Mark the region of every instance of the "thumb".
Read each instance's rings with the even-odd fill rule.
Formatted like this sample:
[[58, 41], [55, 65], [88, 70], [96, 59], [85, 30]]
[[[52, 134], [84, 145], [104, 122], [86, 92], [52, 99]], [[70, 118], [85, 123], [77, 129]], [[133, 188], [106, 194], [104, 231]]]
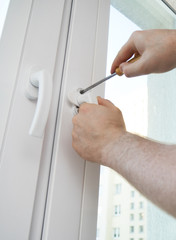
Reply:
[[119, 65], [120, 69], [123, 73], [124, 73], [126, 77], [131, 77], [138, 76], [146, 74], [148, 74], [147, 66], [148, 64], [147, 65], [147, 60], [143, 55], [140, 59], [135, 62], [131, 63], [125, 62]]
[[106, 107], [111, 108], [111, 109], [115, 107], [113, 103], [110, 101], [106, 99], [102, 98], [99, 96], [97, 98], [98, 104], [103, 106]]

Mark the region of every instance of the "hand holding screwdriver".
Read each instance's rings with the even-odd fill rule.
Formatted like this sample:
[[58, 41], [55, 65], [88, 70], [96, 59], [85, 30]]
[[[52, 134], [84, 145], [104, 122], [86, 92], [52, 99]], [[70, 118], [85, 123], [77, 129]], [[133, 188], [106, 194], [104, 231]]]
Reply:
[[[176, 67], [176, 30], [162, 29], [156, 29], [158, 30], [153, 30], [137, 31], [133, 33], [125, 45], [121, 49], [114, 60], [111, 69], [112, 74], [118, 66], [121, 72], [123, 72], [127, 77], [131, 77], [148, 74], [153, 73], [159, 73], [166, 72]], [[142, 57], [137, 62], [131, 65], [126, 62], [134, 53], [138, 53]]]

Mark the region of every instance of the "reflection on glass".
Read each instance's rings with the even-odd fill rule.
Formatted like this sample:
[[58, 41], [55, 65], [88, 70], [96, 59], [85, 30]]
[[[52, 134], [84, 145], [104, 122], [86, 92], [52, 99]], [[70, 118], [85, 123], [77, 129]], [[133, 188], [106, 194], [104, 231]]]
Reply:
[[[97, 236], [96, 240], [155, 240], [176, 239], [176, 235], [175, 220], [159, 209], [152, 204], [146, 199], [133, 187], [124, 179], [114, 171], [105, 167], [101, 167], [100, 182], [100, 188], [98, 214], [97, 229]], [[156, 112], [157, 108], [162, 108], [163, 103], [158, 95], [157, 97], [155, 91], [160, 92], [159, 89], [164, 87], [158, 83], [157, 79], [165, 78], [169, 79], [176, 74], [172, 71], [163, 77], [155, 75], [138, 77], [132, 79], [128, 79], [124, 76], [120, 77], [117, 76], [107, 82], [105, 89], [105, 97], [111, 101], [122, 110], [126, 124], [127, 130], [144, 136], [148, 136], [158, 140], [166, 142], [170, 139], [176, 143], [176, 139], [169, 129], [165, 129], [169, 136], [163, 136], [159, 123], [157, 127], [155, 121], [157, 117]], [[175, 17], [166, 7], [162, 2], [162, 4], [157, 1], [149, 0], [145, 2], [138, 0], [131, 1], [127, 0], [120, 1], [118, 0], [112, 0], [110, 10], [109, 36], [108, 45], [107, 70], [107, 76], [110, 70], [112, 61], [121, 47], [128, 39], [132, 32], [136, 30], [156, 28], [174, 28], [175, 24]], [[169, 92], [173, 89], [173, 83], [170, 87], [166, 86]], [[176, 120], [176, 114], [171, 116]], [[176, 91], [176, 82], [174, 86]]]
[[0, 0], [0, 39], [3, 31], [3, 29], [7, 13], [10, 1], [11, 0]]

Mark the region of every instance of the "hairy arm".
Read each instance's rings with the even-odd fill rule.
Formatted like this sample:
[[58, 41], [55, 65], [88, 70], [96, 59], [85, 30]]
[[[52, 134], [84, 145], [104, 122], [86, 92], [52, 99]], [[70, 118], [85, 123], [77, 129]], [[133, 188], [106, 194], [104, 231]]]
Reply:
[[72, 135], [73, 139], [73, 147], [81, 157], [86, 160], [98, 163], [112, 168], [125, 178], [145, 196], [160, 207], [175, 217], [176, 217], [176, 145], [168, 145], [159, 143], [133, 134], [126, 131], [125, 125], [121, 111], [109, 101], [98, 97], [98, 105], [94, 104], [82, 104], [78, 113], [73, 119], [73, 131]]
[[107, 145], [103, 151], [102, 157], [102, 162], [106, 164], [110, 163], [109, 167], [110, 167], [116, 171], [129, 181], [133, 186], [154, 203], [175, 217], [176, 217], [176, 146], [163, 144], [147, 139], [138, 136], [130, 133], [126, 133], [120, 138], [115, 139]]

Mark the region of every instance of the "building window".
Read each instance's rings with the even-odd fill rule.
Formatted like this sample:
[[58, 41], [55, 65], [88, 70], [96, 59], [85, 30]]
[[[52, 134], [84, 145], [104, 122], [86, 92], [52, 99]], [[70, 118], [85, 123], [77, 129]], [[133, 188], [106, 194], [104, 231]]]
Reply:
[[134, 233], [134, 226], [130, 226], [130, 233]]
[[131, 191], [131, 197], [135, 197], [135, 191], [133, 191], [135, 190]]
[[130, 220], [133, 221], [134, 219], [134, 214], [130, 214]]
[[120, 194], [122, 190], [122, 184], [120, 183], [118, 184], [116, 184], [115, 187], [115, 194]]
[[139, 220], [143, 220], [144, 218], [144, 213], [139, 213]]
[[114, 228], [113, 231], [113, 237], [115, 238], [120, 237], [120, 228], [118, 227], [119, 228]]
[[143, 202], [141, 200], [139, 203], [139, 207], [141, 210], [144, 206]]
[[143, 233], [144, 232], [144, 228], [141, 224], [139, 227], [139, 233]]
[[121, 205], [115, 205], [114, 208], [114, 214], [117, 216], [121, 214]]
[[130, 209], [134, 209], [134, 202], [131, 202], [130, 205]]

